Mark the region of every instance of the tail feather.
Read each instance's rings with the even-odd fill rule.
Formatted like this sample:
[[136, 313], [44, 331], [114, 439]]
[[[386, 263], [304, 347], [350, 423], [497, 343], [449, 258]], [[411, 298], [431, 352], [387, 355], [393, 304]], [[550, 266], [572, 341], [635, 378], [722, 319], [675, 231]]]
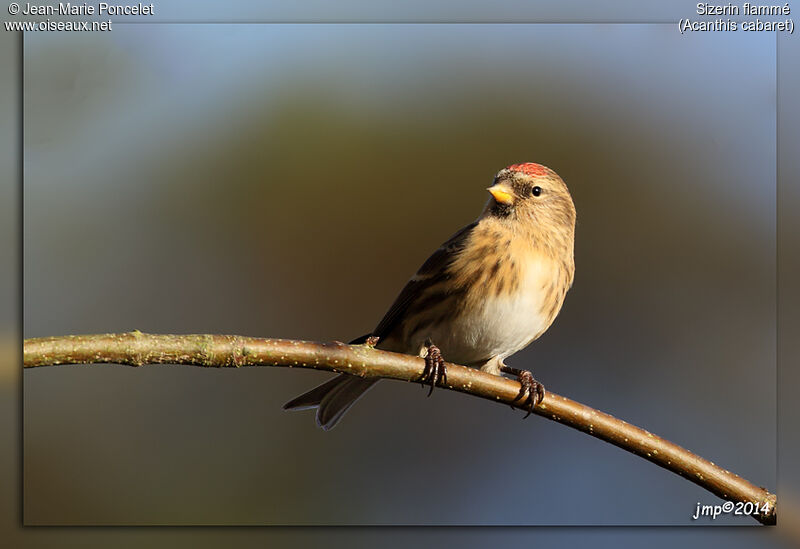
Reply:
[[344, 374], [341, 375], [345, 377], [339, 384], [327, 393], [318, 408], [316, 418], [317, 424], [325, 430], [331, 430], [351, 406], [367, 392], [377, 380], [373, 379], [365, 379]]
[[346, 374], [342, 374], [334, 378], [286, 403], [283, 408], [287, 410], [301, 410], [317, 408], [316, 420], [318, 425], [325, 430], [331, 430], [345, 413], [377, 380], [373, 379], [365, 379]]
[[333, 389], [342, 382], [341, 376], [336, 377], [297, 397], [283, 405], [283, 410], [304, 410], [316, 408], [320, 405], [324, 397]]
[[[299, 396], [283, 405], [283, 410], [304, 410], [317, 408], [316, 419], [318, 425], [325, 430], [329, 430], [333, 428], [345, 413], [377, 380], [364, 379], [346, 374], [340, 374], [334, 378]], [[372, 334], [366, 334], [350, 342], [352, 345], [365, 343]]]

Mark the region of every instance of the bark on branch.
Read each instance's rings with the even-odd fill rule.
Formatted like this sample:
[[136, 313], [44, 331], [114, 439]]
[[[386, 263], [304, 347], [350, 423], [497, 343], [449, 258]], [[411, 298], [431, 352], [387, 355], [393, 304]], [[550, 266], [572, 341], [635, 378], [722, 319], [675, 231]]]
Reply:
[[[407, 381], [417, 381], [423, 373], [424, 361], [417, 357], [377, 350], [367, 346], [326, 343], [220, 335], [151, 335], [136, 331], [129, 333], [54, 337], [29, 339], [24, 341], [24, 368], [68, 364], [109, 363], [136, 366], [148, 364], [181, 364], [212, 367], [278, 366], [311, 368], [368, 377], [386, 378]], [[776, 496], [744, 479], [685, 449], [636, 426], [549, 391], [543, 401], [533, 410], [536, 414], [579, 430], [640, 456], [695, 483], [725, 500], [757, 503], [760, 509], [766, 504], [768, 511], [754, 516], [762, 524], [776, 524]], [[446, 388], [513, 406], [520, 387], [518, 382], [449, 363]]]

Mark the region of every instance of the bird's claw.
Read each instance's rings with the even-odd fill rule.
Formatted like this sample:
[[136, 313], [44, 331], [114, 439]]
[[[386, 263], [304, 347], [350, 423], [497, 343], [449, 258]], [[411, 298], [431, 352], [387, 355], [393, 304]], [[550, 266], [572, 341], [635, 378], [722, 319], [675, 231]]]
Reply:
[[502, 372], [514, 375], [520, 383], [521, 387], [519, 392], [512, 402], [512, 409], [518, 401], [522, 400], [522, 405], [528, 411], [523, 419], [528, 417], [532, 412], [534, 407], [544, 399], [545, 395], [545, 389], [543, 385], [533, 378], [532, 373], [527, 370], [523, 370], [503, 365], [499, 368]]
[[426, 382], [430, 384], [429, 397], [431, 395], [436, 384], [446, 384], [447, 380], [447, 371], [445, 362], [438, 347], [432, 344], [427, 344], [427, 353], [425, 357], [425, 366], [420, 381], [424, 386]]
[[521, 386], [520, 390], [513, 402], [523, 400], [523, 406], [527, 409], [527, 413], [523, 419], [528, 417], [532, 412], [534, 407], [544, 399], [545, 393], [545, 389], [543, 385], [533, 378], [532, 372], [523, 369], [518, 375], [518, 380]]

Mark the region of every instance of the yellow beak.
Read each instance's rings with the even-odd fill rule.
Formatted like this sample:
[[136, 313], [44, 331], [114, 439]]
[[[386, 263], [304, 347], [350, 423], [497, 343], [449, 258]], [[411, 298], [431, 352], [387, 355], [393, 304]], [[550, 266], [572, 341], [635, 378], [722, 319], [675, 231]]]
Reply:
[[488, 188], [487, 189], [493, 197], [495, 201], [500, 204], [507, 205], [511, 205], [513, 202], [513, 195], [509, 191], [509, 189], [502, 184], [498, 183]]

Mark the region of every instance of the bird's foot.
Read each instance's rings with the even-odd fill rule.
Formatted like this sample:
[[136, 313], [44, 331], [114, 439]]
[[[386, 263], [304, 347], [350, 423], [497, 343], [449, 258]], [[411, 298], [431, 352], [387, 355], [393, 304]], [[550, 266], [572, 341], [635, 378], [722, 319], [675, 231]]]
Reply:
[[365, 339], [364, 345], [370, 348], [374, 348], [380, 340], [381, 339], [377, 336], [370, 336]]
[[430, 388], [428, 396], [432, 394], [434, 387], [437, 383], [442, 384], [446, 384], [447, 378], [447, 374], [445, 362], [438, 347], [429, 340], [426, 343], [427, 354], [424, 358], [425, 362], [425, 366], [420, 381], [423, 385], [430, 383]]
[[516, 376], [521, 386], [520, 390], [513, 402], [515, 403], [520, 400], [523, 400], [523, 406], [527, 409], [527, 413], [523, 419], [528, 417], [532, 412], [534, 407], [544, 399], [545, 393], [545, 389], [543, 385], [533, 378], [532, 372], [526, 370], [522, 370], [504, 365], [499, 369], [503, 372]]

